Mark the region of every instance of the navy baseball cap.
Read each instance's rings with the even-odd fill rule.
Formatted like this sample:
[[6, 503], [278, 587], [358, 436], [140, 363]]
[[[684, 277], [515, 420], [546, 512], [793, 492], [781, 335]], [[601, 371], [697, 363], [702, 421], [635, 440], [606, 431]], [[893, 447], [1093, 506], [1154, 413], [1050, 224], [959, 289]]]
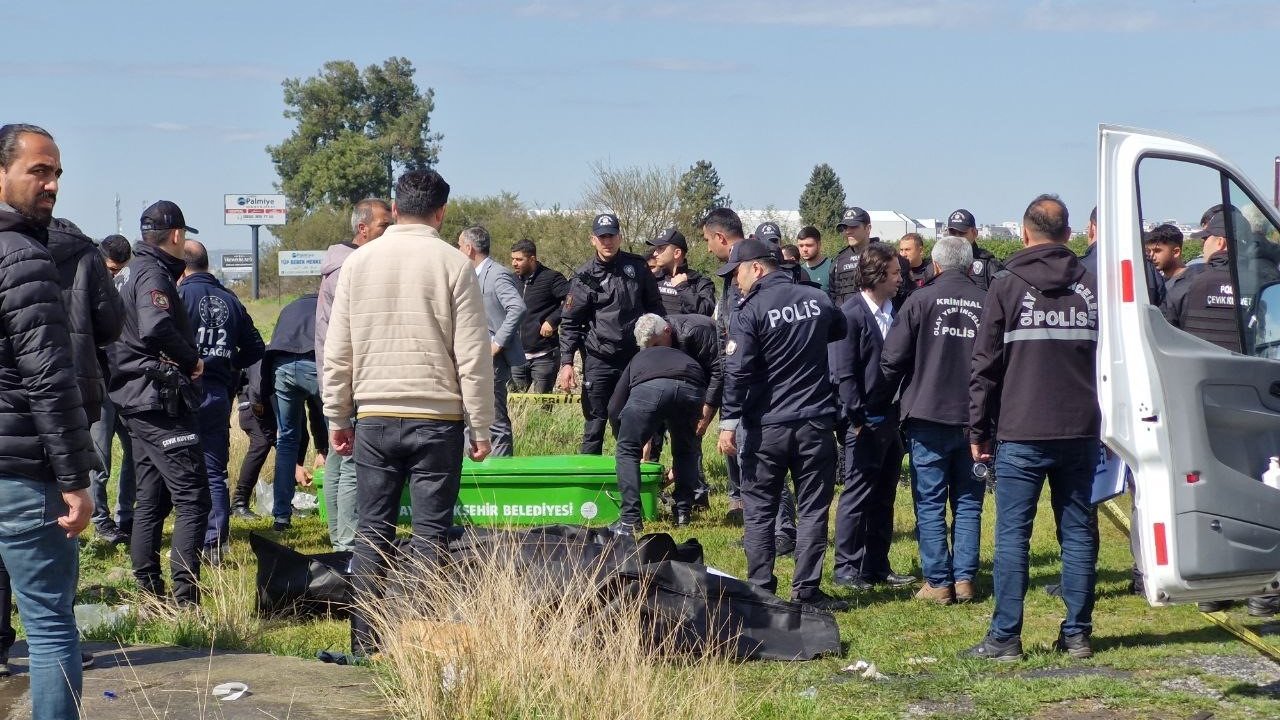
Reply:
[[764, 222], [757, 226], [754, 232], [754, 237], [759, 240], [770, 242], [776, 245], [780, 244], [782, 235], [777, 224], [773, 222]]
[[620, 235], [620, 224], [616, 215], [607, 213], [596, 215], [593, 221], [592, 234], [598, 237], [606, 235]]
[[660, 235], [654, 239], [646, 241], [648, 245], [658, 248], [668, 245], [676, 246], [687, 253], [688, 247], [686, 238], [675, 226], [667, 229]]
[[719, 277], [728, 277], [733, 275], [741, 263], [762, 259], [769, 259], [776, 262], [775, 248], [768, 243], [757, 238], [743, 240], [732, 247], [729, 260], [715, 272]]
[[152, 204], [142, 214], [140, 228], [142, 232], [161, 230], [182, 229], [191, 234], [198, 234], [198, 230], [187, 225], [182, 211], [177, 204], [166, 200], [162, 200]]
[[846, 227], [858, 227], [870, 224], [871, 220], [868, 212], [862, 208], [856, 207], [852, 207], [845, 210], [837, 226], [837, 230]]
[[956, 210], [950, 214], [948, 218], [947, 227], [961, 232], [966, 232], [976, 226], [976, 222], [972, 213], [966, 209], [961, 208]]

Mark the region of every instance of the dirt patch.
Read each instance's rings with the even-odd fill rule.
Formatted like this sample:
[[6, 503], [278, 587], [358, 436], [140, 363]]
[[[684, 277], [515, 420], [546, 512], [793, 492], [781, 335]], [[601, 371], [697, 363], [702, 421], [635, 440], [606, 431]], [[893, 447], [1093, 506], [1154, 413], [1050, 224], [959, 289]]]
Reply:
[[[82, 643], [83, 650], [95, 653], [95, 666], [84, 673], [84, 716], [96, 720], [136, 720], [143, 717], [195, 718], [214, 717], [224, 720], [260, 720], [271, 717], [299, 720], [361, 720], [387, 717], [384, 703], [368, 669], [324, 664], [314, 660], [260, 654], [213, 652], [170, 647], [138, 646], [123, 648], [105, 643]], [[24, 641], [13, 648], [19, 675], [0, 682], [0, 719], [27, 720], [31, 717], [26, 667], [26, 646]], [[249, 685], [249, 693], [234, 701], [220, 702], [212, 697], [211, 688], [231, 680]]]
[[1061, 702], [1045, 705], [1032, 717], [1036, 720], [1134, 720], [1140, 716], [1136, 711], [1129, 709], [1116, 709], [1110, 708], [1100, 701], [1086, 698]]
[[1280, 666], [1266, 657], [1256, 655], [1251, 656], [1204, 655], [1187, 659], [1181, 664], [1206, 674], [1260, 686], [1268, 686], [1280, 681]]

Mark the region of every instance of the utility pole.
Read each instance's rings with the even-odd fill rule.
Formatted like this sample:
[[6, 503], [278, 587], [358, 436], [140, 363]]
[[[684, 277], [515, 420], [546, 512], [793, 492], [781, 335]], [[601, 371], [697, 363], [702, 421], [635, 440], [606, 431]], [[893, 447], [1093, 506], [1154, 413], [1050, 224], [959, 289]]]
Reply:
[[123, 230], [121, 206], [121, 199], [119, 193], [115, 193], [115, 210], [117, 229], [117, 234], [123, 235]]

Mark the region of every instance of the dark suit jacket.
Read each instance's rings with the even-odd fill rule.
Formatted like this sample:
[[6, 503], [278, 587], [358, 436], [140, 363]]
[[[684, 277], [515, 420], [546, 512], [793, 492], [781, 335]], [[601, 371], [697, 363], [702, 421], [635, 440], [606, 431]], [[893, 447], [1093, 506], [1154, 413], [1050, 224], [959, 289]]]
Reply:
[[886, 418], [896, 423], [896, 409], [885, 391], [885, 382], [880, 369], [880, 358], [884, 340], [880, 333], [877, 323], [860, 292], [847, 300], [841, 309], [845, 318], [847, 333], [845, 339], [835, 344], [835, 378], [838, 384], [840, 401], [846, 417], [852, 426], [862, 426], [871, 418]]

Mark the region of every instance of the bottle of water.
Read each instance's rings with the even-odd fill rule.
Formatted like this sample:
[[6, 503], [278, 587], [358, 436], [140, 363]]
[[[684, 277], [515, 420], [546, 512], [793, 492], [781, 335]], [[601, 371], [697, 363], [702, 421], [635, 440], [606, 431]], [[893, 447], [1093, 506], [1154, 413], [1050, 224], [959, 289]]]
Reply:
[[1262, 482], [1268, 486], [1274, 489], [1280, 490], [1280, 456], [1272, 456], [1270, 459], [1269, 467], [1262, 477]]

